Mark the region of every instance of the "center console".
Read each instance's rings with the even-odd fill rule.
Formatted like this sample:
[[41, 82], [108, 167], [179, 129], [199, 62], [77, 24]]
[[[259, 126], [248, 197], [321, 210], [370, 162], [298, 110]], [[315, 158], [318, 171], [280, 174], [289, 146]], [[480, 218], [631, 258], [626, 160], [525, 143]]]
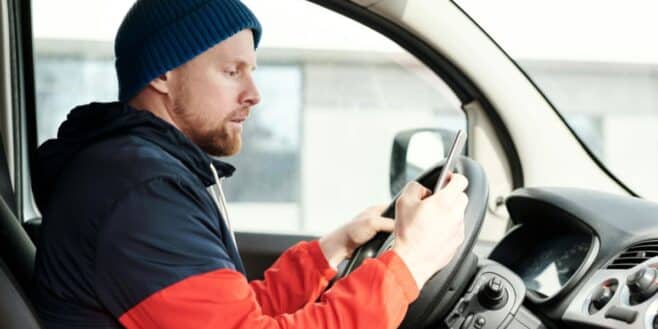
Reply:
[[583, 326], [614, 328], [641, 328], [645, 329], [658, 328], [658, 256], [634, 266], [623, 268], [614, 265], [597, 271], [587, 280], [564, 314], [563, 320]]
[[494, 262], [488, 262], [483, 264], [469, 287], [443, 322], [443, 328], [466, 329], [492, 329], [497, 328], [526, 329], [543, 328], [540, 321], [521, 306], [526, 293], [524, 282], [515, 274], [506, 268]]

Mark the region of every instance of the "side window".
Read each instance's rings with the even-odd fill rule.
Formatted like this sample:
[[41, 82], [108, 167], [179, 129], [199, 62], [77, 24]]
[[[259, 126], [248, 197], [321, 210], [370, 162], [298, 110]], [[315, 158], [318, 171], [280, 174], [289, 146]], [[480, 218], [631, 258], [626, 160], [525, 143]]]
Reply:
[[[263, 40], [258, 51], [259, 67], [256, 73], [256, 82], [261, 92], [262, 102], [255, 108], [245, 126], [242, 151], [236, 156], [224, 159], [237, 167], [236, 173], [225, 184], [233, 225], [237, 230], [270, 233], [323, 234], [349, 220], [367, 206], [390, 202], [389, 175], [392, 143], [395, 134], [406, 129], [439, 127], [454, 130], [466, 127], [466, 121], [458, 100], [451, 91], [434, 73], [403, 49], [374, 31], [349, 19], [308, 2], [297, 0], [245, 0], [264, 25]], [[63, 1], [33, 0], [38, 132], [39, 143], [55, 136], [58, 127], [73, 106], [94, 101], [112, 101], [116, 99], [117, 85], [114, 71], [112, 44], [115, 31], [132, 1], [69, 0]], [[295, 21], [286, 18], [289, 12], [297, 12]], [[441, 152], [429, 148], [426, 152]]]

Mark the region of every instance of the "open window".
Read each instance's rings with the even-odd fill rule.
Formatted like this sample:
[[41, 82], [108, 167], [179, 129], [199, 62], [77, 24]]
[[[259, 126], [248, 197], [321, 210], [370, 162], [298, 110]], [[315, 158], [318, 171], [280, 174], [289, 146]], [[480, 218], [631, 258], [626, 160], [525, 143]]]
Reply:
[[[255, 76], [262, 95], [262, 103], [256, 107], [245, 127], [243, 149], [239, 155], [225, 159], [239, 169], [226, 183], [226, 190], [236, 230], [240, 231], [321, 235], [349, 220], [368, 205], [390, 202], [389, 175], [391, 149], [394, 136], [401, 130], [425, 127], [440, 127], [451, 130], [467, 127], [460, 100], [436, 74], [407, 51], [375, 31], [350, 19], [309, 2], [290, 0], [273, 1], [251, 0], [246, 2], [260, 18], [265, 28], [263, 40], [258, 52], [259, 68]], [[133, 1], [125, 0], [108, 3], [98, 0], [55, 2], [45, 0], [33, 0], [34, 42], [37, 140], [39, 144], [56, 135], [57, 128], [74, 105], [95, 101], [116, 100], [117, 84], [114, 72], [112, 43], [116, 28]], [[33, 203], [24, 203], [25, 213], [37, 216]], [[295, 11], [297, 19], [292, 21], [285, 17]]]

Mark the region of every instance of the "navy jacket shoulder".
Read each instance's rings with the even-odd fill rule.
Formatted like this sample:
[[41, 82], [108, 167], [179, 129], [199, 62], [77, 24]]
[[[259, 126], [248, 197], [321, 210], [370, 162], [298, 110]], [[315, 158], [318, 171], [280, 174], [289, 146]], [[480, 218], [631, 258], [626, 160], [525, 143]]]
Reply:
[[231, 165], [213, 160], [194, 145], [177, 129], [147, 112], [135, 110], [117, 103], [109, 104], [94, 104], [73, 110], [60, 129], [57, 139], [46, 142], [39, 150], [39, 165], [34, 186], [36, 198], [43, 215], [42, 236], [38, 250], [35, 274], [35, 297], [38, 310], [49, 328], [77, 325], [88, 325], [92, 327], [115, 326], [119, 316], [148, 296], [189, 276], [223, 268], [244, 271], [236, 247], [212, 197], [206, 189], [214, 183], [209, 167], [213, 163], [224, 177], [233, 173]]

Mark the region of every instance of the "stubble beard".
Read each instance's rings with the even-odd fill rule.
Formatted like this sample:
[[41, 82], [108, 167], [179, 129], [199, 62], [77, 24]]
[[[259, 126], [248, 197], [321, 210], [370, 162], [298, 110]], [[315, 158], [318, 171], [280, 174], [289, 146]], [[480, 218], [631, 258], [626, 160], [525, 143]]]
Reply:
[[226, 116], [222, 121], [208, 128], [208, 123], [206, 119], [192, 113], [181, 104], [175, 104], [174, 111], [178, 117], [178, 125], [182, 132], [196, 145], [209, 155], [214, 156], [229, 156], [237, 154], [241, 148], [241, 132], [231, 132], [227, 131], [230, 115]]
[[237, 133], [231, 134], [226, 131], [226, 122], [223, 121], [221, 125], [209, 131], [204, 134], [200, 134], [197, 138], [193, 139], [193, 142], [209, 155], [216, 156], [229, 156], [237, 154], [241, 148], [241, 134]]

